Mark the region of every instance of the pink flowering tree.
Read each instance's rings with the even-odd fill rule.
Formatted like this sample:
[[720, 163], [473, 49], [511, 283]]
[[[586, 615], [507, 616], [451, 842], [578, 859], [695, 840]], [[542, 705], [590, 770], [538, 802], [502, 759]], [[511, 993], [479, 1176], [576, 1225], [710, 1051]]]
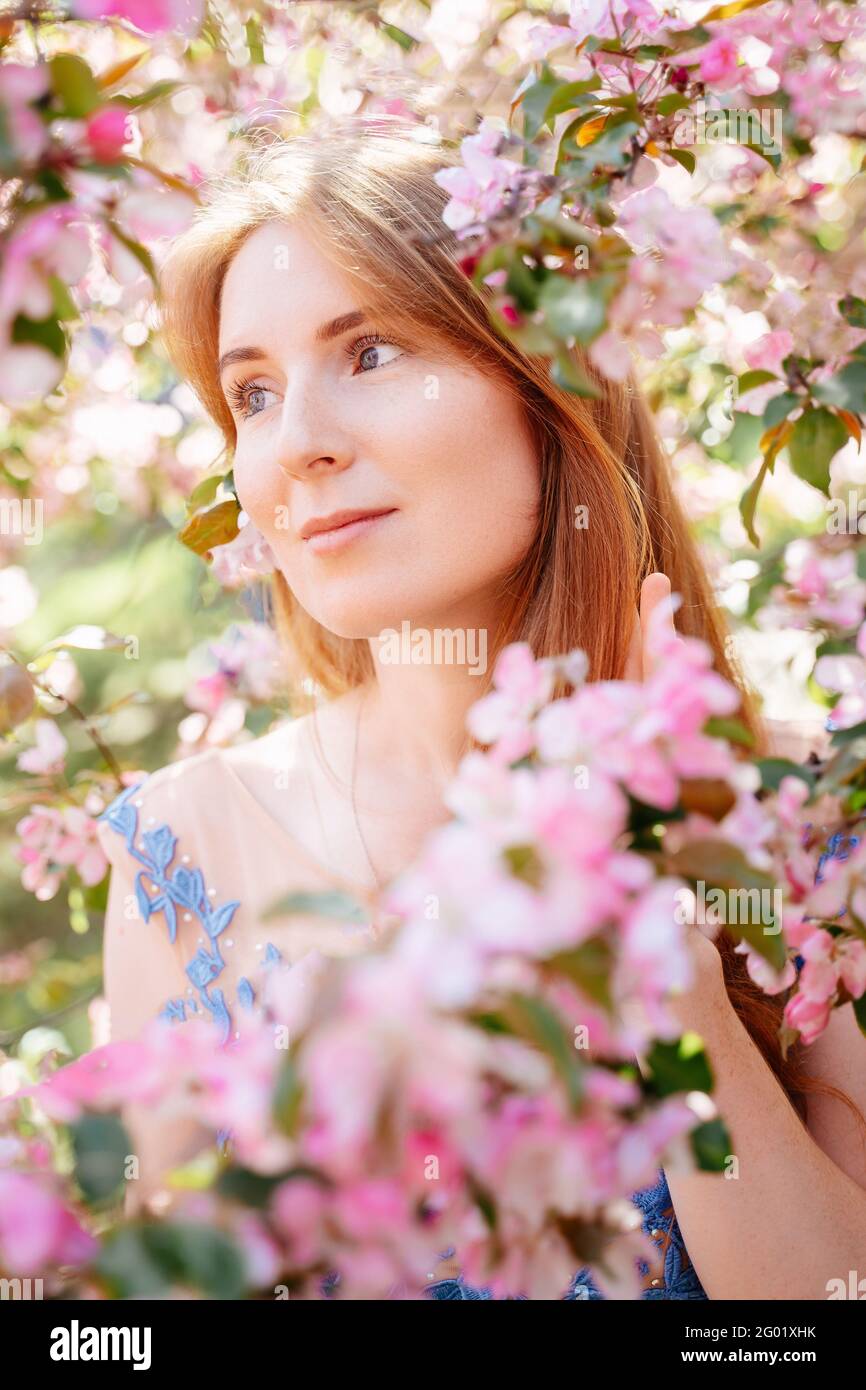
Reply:
[[[813, 1042], [848, 1002], [866, 1029], [866, 849], [858, 833], [866, 800], [866, 568], [861, 433], [866, 407], [866, 281], [862, 258], [863, 10], [840, 0], [715, 4], [710, 0], [573, 0], [546, 11], [441, 0], [398, 21], [390, 6], [198, 4], [197, 0], [72, 0], [66, 5], [9, 7], [0, 21], [0, 423], [4, 431], [0, 542], [0, 728], [8, 742], [16, 873], [43, 907], [68, 892], [74, 932], [104, 907], [107, 873], [94, 818], [150, 764], [153, 748], [122, 737], [143, 694], [134, 681], [95, 700], [91, 671], [129, 656], [131, 638], [79, 611], [31, 639], [42, 577], [29, 542], [92, 518], [179, 533], [224, 624], [198, 632], [173, 714], [172, 758], [258, 733], [280, 706], [279, 652], [257, 595], [274, 569], [266, 544], [240, 510], [221, 439], [161, 356], [154, 310], [163, 250], [190, 218], [201, 182], [231, 168], [238, 140], [265, 125], [285, 137], [355, 117], [429, 124], [460, 148], [461, 160], [438, 176], [448, 199], [443, 221], [499, 332], [547, 363], [563, 390], [593, 395], [576, 349], [605, 377], [642, 381], [723, 600], [747, 638], [794, 640], [798, 709], [826, 715], [828, 738], [799, 758], [752, 758], [735, 692], [715, 675], [700, 642], [657, 643], [657, 669], [646, 684], [588, 682], [580, 652], [537, 663], [521, 646], [504, 652], [469, 727], [483, 751], [467, 757], [448, 796], [453, 818], [388, 894], [367, 955], [346, 963], [313, 957], [273, 977], [266, 1015], [237, 1048], [217, 1049], [207, 1029], [156, 1025], [136, 1044], [96, 1046], [74, 1061], [63, 1035], [0, 1034], [4, 1103], [0, 1128], [0, 1272], [101, 1298], [198, 1289], [217, 1296], [419, 1297], [439, 1251], [453, 1247], [468, 1278], [506, 1296], [559, 1297], [582, 1264], [615, 1296], [636, 1296], [643, 1241], [622, 1219], [622, 1201], [675, 1155], [719, 1169], [729, 1146], [700, 1041], [679, 1037], [674, 1004], [693, 974], [692, 934], [717, 930], [700, 893], [770, 893], [773, 922], [728, 927], [757, 987], [783, 1000], [782, 1046]], [[144, 1221], [124, 1221], [122, 1102], [193, 1112], [215, 1139]], [[30, 947], [0, 954], [0, 985], [34, 979]], [[326, 899], [321, 912], [358, 910]]]

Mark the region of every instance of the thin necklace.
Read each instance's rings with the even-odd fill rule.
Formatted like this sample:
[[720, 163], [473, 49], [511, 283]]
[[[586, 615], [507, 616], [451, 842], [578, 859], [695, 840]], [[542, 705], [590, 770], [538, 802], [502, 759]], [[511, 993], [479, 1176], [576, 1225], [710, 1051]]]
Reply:
[[351, 775], [351, 804], [356, 828], [377, 890], [381, 891], [383, 886], [372, 860], [358, 814], [356, 802], [356, 786], [361, 715], [365, 704], [367, 692], [366, 688], [359, 702], [355, 728], [354, 748]]

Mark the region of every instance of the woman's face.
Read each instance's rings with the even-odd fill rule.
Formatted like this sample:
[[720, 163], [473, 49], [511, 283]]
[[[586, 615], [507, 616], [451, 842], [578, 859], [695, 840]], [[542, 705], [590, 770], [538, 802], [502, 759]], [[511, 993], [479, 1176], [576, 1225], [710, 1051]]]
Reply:
[[[223, 288], [220, 325], [221, 384], [236, 422], [235, 479], [240, 503], [270, 544], [279, 567], [300, 605], [326, 628], [343, 637], [372, 637], [407, 620], [415, 626], [482, 625], [495, 616], [492, 606], [498, 583], [525, 554], [534, 537], [539, 497], [539, 464], [516, 398], [465, 362], [417, 344], [392, 341], [383, 325], [365, 313], [362, 284], [335, 266], [300, 230], [281, 222], [258, 227], [229, 265]], [[240, 352], [244, 360], [222, 360]]]

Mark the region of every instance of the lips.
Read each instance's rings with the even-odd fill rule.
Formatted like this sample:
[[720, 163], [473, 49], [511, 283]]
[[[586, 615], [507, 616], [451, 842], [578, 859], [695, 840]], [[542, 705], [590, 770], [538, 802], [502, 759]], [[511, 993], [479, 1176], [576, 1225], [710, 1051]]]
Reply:
[[307, 540], [314, 536], [341, 529], [358, 521], [371, 519], [388, 514], [394, 510], [393, 508], [367, 508], [365, 509], [346, 509], [324, 516], [312, 518], [300, 528], [299, 533], [302, 540]]
[[305, 545], [314, 552], [320, 553], [341, 548], [360, 536], [377, 527], [388, 517], [394, 514], [396, 508], [364, 508], [338, 511], [325, 516], [312, 518], [301, 527], [298, 534]]

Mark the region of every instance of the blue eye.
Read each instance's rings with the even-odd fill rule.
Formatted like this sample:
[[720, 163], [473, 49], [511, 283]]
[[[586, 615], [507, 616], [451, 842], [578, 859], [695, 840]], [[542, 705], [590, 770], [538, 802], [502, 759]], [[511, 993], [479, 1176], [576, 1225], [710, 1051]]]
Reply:
[[360, 370], [354, 374], [362, 374], [383, 366], [404, 354], [402, 348], [378, 334], [368, 334], [356, 340], [348, 346], [347, 351], [352, 360], [358, 363]]
[[237, 381], [226, 389], [226, 397], [231, 407], [245, 419], [260, 413], [260, 409], [251, 408], [252, 398], [275, 394], [261, 384], [249, 379]]

